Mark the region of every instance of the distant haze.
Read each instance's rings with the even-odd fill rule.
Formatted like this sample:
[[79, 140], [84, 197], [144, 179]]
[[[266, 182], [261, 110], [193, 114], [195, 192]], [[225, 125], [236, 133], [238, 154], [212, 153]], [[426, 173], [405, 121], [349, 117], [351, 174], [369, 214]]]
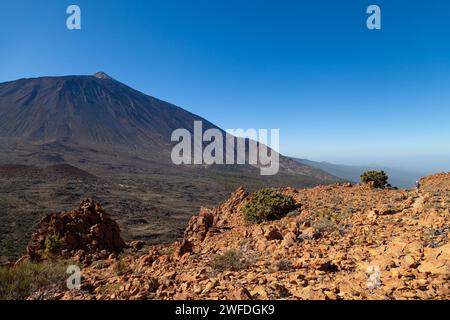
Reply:
[[390, 156], [382, 157], [378, 156], [366, 157], [357, 156], [353, 157], [338, 157], [334, 156], [319, 158], [313, 157], [308, 159], [315, 161], [323, 161], [340, 164], [359, 166], [369, 165], [370, 166], [385, 166], [407, 170], [410, 170], [420, 172], [424, 174], [429, 174], [439, 172], [450, 172], [450, 155], [437, 155], [435, 156], [420, 156], [388, 157]]
[[347, 179], [355, 182], [359, 181], [359, 175], [366, 170], [383, 170], [387, 172], [390, 179], [390, 183], [394, 186], [408, 188], [413, 186], [416, 180], [424, 176], [439, 172], [450, 172], [450, 156], [422, 156], [400, 157], [382, 157], [378, 156], [366, 157], [330, 157], [318, 158], [314, 158], [306, 160], [303, 158], [297, 160], [304, 164], [310, 165], [323, 170], [340, 178]]

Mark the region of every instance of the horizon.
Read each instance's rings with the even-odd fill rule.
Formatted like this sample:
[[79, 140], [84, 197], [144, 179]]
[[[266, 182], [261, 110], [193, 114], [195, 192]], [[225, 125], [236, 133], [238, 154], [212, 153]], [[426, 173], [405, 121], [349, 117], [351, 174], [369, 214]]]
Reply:
[[[51, 1], [41, 4], [17, 1], [0, 11], [0, 35], [6, 40], [0, 53], [3, 63], [0, 82], [31, 77], [73, 75], [91, 75], [101, 70], [117, 80], [148, 95], [170, 102], [204, 118], [222, 128], [280, 128], [280, 153], [293, 157], [351, 165], [365, 165], [373, 163], [419, 169], [421, 165], [450, 170], [444, 163], [450, 156], [450, 130], [447, 124], [450, 114], [450, 93], [446, 88], [450, 75], [450, 45], [445, 40], [445, 31], [450, 29], [450, 23], [445, 14], [450, 4], [439, 0], [433, 8], [401, 1], [394, 3], [377, 1], [382, 10], [382, 29], [373, 31], [365, 27], [367, 4], [354, 2], [339, 4], [322, 1], [316, 4], [294, 4], [287, 1], [282, 11], [270, 3], [254, 6], [233, 1], [209, 3], [202, 1], [188, 5], [176, 1], [179, 11], [161, 1], [126, 3], [122, 1], [114, 3], [78, 1], [83, 17], [82, 30], [68, 31], [64, 26], [66, 2]], [[22, 12], [24, 2], [30, 10]]]

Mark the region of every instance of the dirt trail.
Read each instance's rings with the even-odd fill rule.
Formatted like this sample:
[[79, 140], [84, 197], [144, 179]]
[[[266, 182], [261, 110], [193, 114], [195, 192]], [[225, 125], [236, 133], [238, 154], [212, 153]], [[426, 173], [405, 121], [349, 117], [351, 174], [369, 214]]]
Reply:
[[424, 201], [424, 196], [419, 190], [419, 197], [416, 198], [413, 203], [411, 207], [413, 210], [417, 211], [423, 207]]

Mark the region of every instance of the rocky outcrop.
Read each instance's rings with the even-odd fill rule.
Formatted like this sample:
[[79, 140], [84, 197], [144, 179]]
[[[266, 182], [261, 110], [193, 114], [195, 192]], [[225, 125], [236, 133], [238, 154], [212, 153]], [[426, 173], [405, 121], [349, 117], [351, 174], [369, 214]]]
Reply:
[[78, 209], [73, 211], [50, 214], [41, 220], [37, 232], [33, 234], [27, 248], [28, 255], [34, 260], [40, 260], [45, 258], [50, 255], [61, 255], [66, 257], [73, 256], [84, 262], [87, 262], [101, 258], [105, 258], [111, 253], [116, 253], [121, 251], [125, 248], [125, 243], [120, 235], [120, 230], [118, 224], [102, 209], [100, 204], [96, 204], [92, 201], [88, 199], [81, 203]]
[[233, 227], [234, 226], [242, 226], [244, 223], [243, 216], [239, 213], [249, 194], [243, 187], [240, 187], [232, 193], [229, 199], [219, 206], [219, 207], [211, 209], [201, 208], [199, 215], [191, 218], [185, 231], [184, 236], [184, 241], [196, 245], [201, 244], [205, 239], [209, 231], [210, 232], [219, 232]]
[[421, 179], [420, 180], [421, 189], [425, 191], [450, 191], [450, 184], [446, 181], [450, 181], [450, 173], [440, 173], [434, 175], [428, 176]]

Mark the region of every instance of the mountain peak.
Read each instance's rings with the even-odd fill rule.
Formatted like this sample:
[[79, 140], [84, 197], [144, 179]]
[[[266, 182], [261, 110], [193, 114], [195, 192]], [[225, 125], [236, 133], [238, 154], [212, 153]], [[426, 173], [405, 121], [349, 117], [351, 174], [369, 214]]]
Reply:
[[102, 71], [96, 73], [95, 72], [94, 77], [101, 79], [104, 79], [113, 80], [113, 78], [109, 76], [109, 75], [104, 72], [100, 72]]

